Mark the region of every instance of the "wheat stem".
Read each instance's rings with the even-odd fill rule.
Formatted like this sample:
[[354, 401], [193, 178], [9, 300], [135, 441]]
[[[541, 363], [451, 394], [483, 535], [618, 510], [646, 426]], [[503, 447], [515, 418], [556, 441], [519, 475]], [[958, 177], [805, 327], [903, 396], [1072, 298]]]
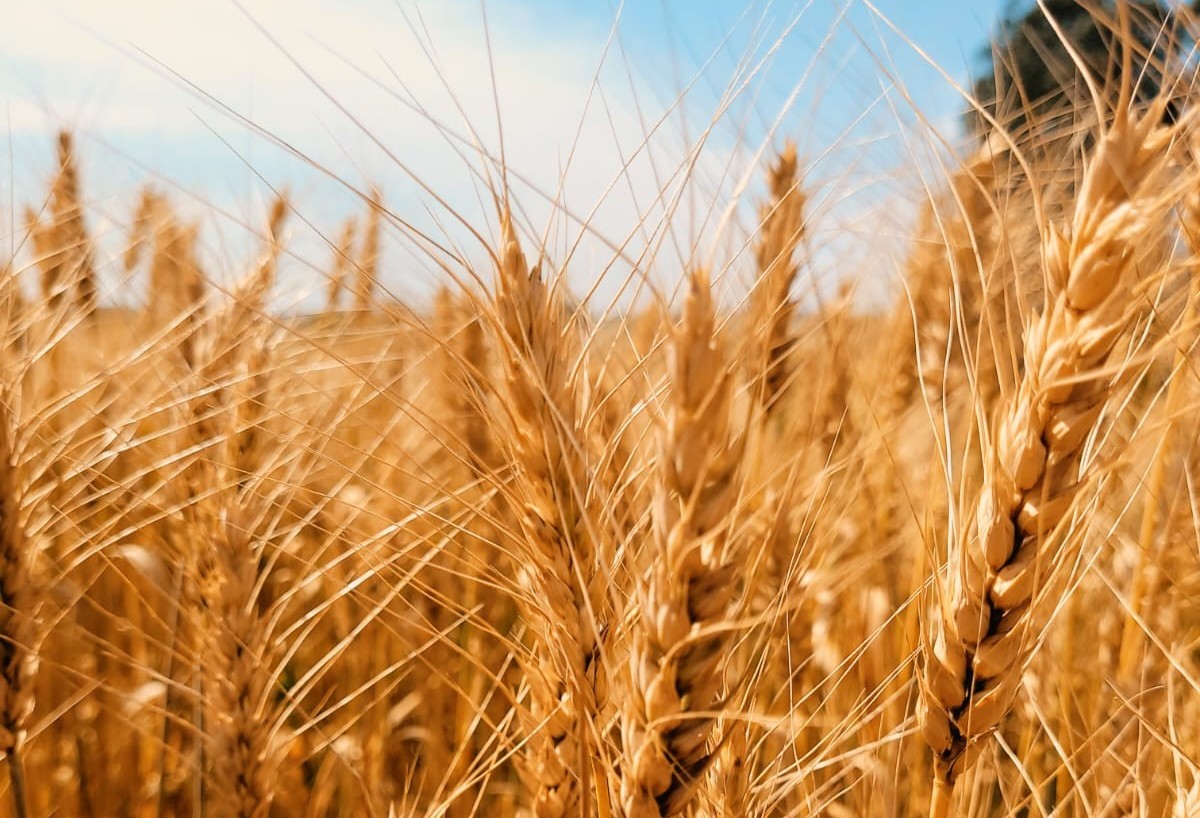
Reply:
[[8, 766], [10, 775], [11, 793], [15, 818], [27, 818], [28, 814], [26, 784], [23, 759], [21, 751], [15, 748], [8, 752]]
[[936, 780], [933, 786], [929, 814], [931, 818], [949, 818], [951, 812], [953, 791], [951, 786], [941, 780]]

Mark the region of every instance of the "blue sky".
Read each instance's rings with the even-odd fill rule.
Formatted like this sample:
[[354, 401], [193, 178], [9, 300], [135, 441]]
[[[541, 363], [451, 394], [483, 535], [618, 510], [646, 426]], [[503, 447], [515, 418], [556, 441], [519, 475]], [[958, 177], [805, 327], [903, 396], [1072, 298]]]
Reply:
[[[76, 129], [97, 232], [119, 244], [136, 185], [151, 179], [205, 225], [205, 248], [215, 267], [234, 275], [253, 248], [250, 237], [272, 188], [289, 187], [298, 213], [289, 267], [297, 300], [320, 288], [317, 273], [329, 254], [318, 233], [335, 233], [339, 219], [359, 206], [349, 189], [380, 184], [392, 209], [419, 229], [470, 254], [472, 239], [455, 214], [486, 231], [493, 227], [484, 184], [502, 145], [527, 228], [558, 260], [569, 259], [573, 284], [612, 299], [633, 266], [652, 266], [668, 278], [689, 262], [738, 267], [738, 222], [748, 219], [768, 149], [788, 136], [799, 142], [814, 199], [814, 241], [837, 248], [835, 278], [901, 250], [912, 203], [956, 145], [962, 100], [951, 82], [963, 83], [1002, 6], [1001, 0], [787, 0], [630, 0], [619, 8], [615, 0], [215, 0], [201, 4], [184, 0], [46, 0], [13, 4], [17, 21], [0, 32], [0, 76], [9, 170], [0, 172], [0, 200], [11, 205], [37, 198], [52, 172], [51, 135], [58, 126]], [[423, 291], [442, 273], [413, 243], [393, 236], [393, 289]], [[299, 160], [248, 125], [242, 117], [310, 158]], [[668, 210], [674, 214], [671, 231], [654, 230]]]

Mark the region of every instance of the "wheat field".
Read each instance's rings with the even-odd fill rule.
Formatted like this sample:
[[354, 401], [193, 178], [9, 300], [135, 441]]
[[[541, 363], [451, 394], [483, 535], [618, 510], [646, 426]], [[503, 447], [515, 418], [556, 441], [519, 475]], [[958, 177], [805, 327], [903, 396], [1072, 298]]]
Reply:
[[[160, 187], [122, 204], [120, 252], [93, 236], [87, 152], [64, 130], [49, 188], [14, 217], [0, 299], [0, 815], [27, 816], [387, 816], [579, 818], [1200, 816], [1200, 286], [1200, 137], [1188, 64], [1163, 64], [1149, 93], [1132, 67], [1141, 47], [1123, 2], [1108, 20], [1117, 72], [1087, 72], [1086, 103], [1047, 114], [1023, 99], [1019, 121], [979, 104], [991, 132], [911, 204], [920, 211], [889, 303], [865, 309], [848, 279], [833, 297], [812, 298], [806, 279], [822, 212], [806, 186], [805, 158], [782, 133], [758, 171], [765, 184], [733, 258], [694, 258], [679, 281], [626, 309], [582, 294], [500, 173], [490, 177], [490, 218], [472, 226], [483, 263], [448, 246], [426, 249], [446, 275], [431, 303], [409, 304], [389, 294], [385, 236], [423, 244], [377, 189], [360, 188], [357, 217], [327, 230], [324, 308], [302, 314], [273, 307], [296, 204], [283, 194], [261, 212], [255, 262], [223, 284], [197, 252], [198, 228]], [[1194, 43], [1196, 21], [1184, 14], [1164, 37]], [[734, 267], [754, 283], [738, 298], [721, 289]], [[114, 294], [112, 270], [132, 292]]]

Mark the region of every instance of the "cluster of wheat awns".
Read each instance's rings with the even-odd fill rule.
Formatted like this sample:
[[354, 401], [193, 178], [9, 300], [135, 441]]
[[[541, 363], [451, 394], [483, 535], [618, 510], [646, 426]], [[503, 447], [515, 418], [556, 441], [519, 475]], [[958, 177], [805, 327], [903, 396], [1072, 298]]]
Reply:
[[[699, 816], [1200, 816], [1200, 384], [1196, 364], [1200, 190], [1194, 117], [1121, 90], [1063, 130], [992, 136], [925, 201], [894, 307], [880, 314], [856, 308], [849, 284], [832, 300], [808, 273], [808, 239], [819, 219], [794, 145], [779, 151], [739, 253], [687, 267], [676, 314], [664, 293], [621, 315], [570, 295], [567, 275], [522, 226], [506, 191], [497, 191], [490, 271], [446, 250], [428, 251], [452, 285], [421, 309], [388, 298], [384, 230], [406, 234], [377, 189], [362, 194], [365, 218], [332, 236], [327, 308], [301, 317], [271, 308], [294, 203], [281, 196], [265, 216], [257, 260], [232, 286], [203, 268], [202, 233], [167, 195], [147, 189], [130, 213], [124, 254], [110, 259], [93, 238], [73, 140], [63, 134], [50, 195], [28, 210], [0, 290], [0, 741], [8, 773], [0, 811], [17, 816], [533, 816], [537, 818]], [[149, 282], [145, 309], [113, 306], [114, 279]]]

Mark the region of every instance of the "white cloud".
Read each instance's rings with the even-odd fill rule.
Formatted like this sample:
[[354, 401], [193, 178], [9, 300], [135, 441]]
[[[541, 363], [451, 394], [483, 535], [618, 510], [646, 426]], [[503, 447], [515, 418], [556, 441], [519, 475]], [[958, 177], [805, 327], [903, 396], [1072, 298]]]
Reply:
[[[48, 146], [52, 129], [64, 124], [82, 132], [85, 179], [119, 224], [134, 179], [150, 174], [178, 183], [196, 197], [216, 231], [207, 233], [210, 252], [234, 272], [253, 254], [252, 241], [217, 212], [256, 226], [265, 193], [256, 171], [273, 184], [290, 184], [298, 207], [318, 228], [333, 234], [340, 216], [357, 204], [337, 185], [281, 153], [199, 96], [193, 86], [360, 189], [379, 182], [391, 207], [418, 228], [479, 254], [467, 231], [455, 225], [436, 197], [487, 235], [496, 222], [479, 172], [497, 173], [494, 165], [438, 128], [444, 126], [498, 155], [500, 144], [494, 93], [498, 96], [505, 157], [523, 213], [539, 236], [549, 223], [550, 255], [558, 261], [574, 247], [579, 225], [517, 178], [587, 221], [607, 242], [585, 237], [571, 263], [572, 284], [584, 292], [605, 272], [596, 300], [603, 306], [629, 274], [629, 261], [613, 262], [613, 245], [636, 233], [622, 253], [660, 281], [673, 280], [686, 262], [722, 262], [740, 243], [733, 233], [718, 234], [702, 220], [711, 206], [724, 207], [739, 191], [756, 147], [738, 137], [736, 120], [713, 132], [684, 192], [679, 189], [686, 146], [682, 109], [653, 137], [650, 153], [638, 148], [672, 100], [657, 99], [649, 88], [672, 87], [657, 77], [643, 78], [637, 70], [666, 62], [666, 55], [605, 53], [609, 30], [596, 22], [547, 27], [519, 0], [489, 1], [486, 37], [478, 0], [256, 0], [196, 3], [192, 0], [44, 0], [20, 4], [19, 19], [0, 33], [0, 90], [8, 99], [8, 126], [15, 141], [37, 139]], [[436, 272], [410, 250], [392, 246], [389, 284], [400, 290]], [[726, 76], [710, 76], [717, 89], [693, 93], [685, 107], [692, 137], [708, 123]], [[325, 264], [329, 249], [299, 224], [292, 249], [313, 267]], [[667, 207], [680, 208], [669, 238], [654, 232]], [[290, 263], [288, 271], [319, 293], [320, 281], [300, 263]], [[18, 179], [18, 192], [37, 196], [45, 178]], [[624, 72], [627, 55], [635, 67], [632, 81]], [[772, 120], [775, 112], [756, 111], [755, 120]]]
[[[608, 68], [602, 94], [593, 89], [608, 31], [601, 29], [545, 30], [514, 4], [494, 4], [486, 39], [478, 3], [460, 0], [414, 3], [259, 0], [241, 9], [232, 3], [59, 0], [22, 4], [19, 21], [0, 36], [0, 58], [8, 67], [0, 86], [9, 98], [9, 127], [13, 135], [45, 134], [62, 123], [94, 136], [167, 178], [203, 179], [201, 198], [246, 212], [246, 205], [220, 200], [239, 195], [209, 173], [208, 163], [225, 152], [207, 122], [275, 182], [297, 173], [283, 168], [277, 155], [197, 96], [191, 85], [357, 186], [379, 180], [392, 206], [427, 229], [437, 229], [425, 209], [439, 210], [431, 194], [401, 172], [375, 139], [453, 208], [477, 221], [490, 219], [486, 191], [471, 170], [496, 169], [438, 129], [441, 124], [498, 155], [501, 144], [493, 94], [498, 95], [506, 162], [513, 173], [585, 217], [606, 192], [610, 200], [590, 223], [618, 242], [634, 227], [637, 202], [647, 208], [660, 186], [644, 156], [622, 175], [622, 167], [644, 139], [645, 126], [634, 114], [633, 92], [621, 72]], [[660, 171], [672, 172], [682, 155], [671, 128], [656, 139]], [[538, 230], [551, 215], [551, 205], [526, 192], [520, 200]], [[319, 200], [332, 193], [309, 174], [307, 187], [316, 218], [330, 215]], [[595, 265], [612, 253], [593, 242], [584, 243]], [[578, 134], [575, 158], [560, 192], [560, 178]], [[569, 248], [575, 227], [567, 220], [560, 249]], [[231, 152], [223, 158], [225, 173], [239, 164]], [[672, 154], [663, 165], [665, 147], [673, 141]], [[660, 113], [649, 106], [651, 124]]]

